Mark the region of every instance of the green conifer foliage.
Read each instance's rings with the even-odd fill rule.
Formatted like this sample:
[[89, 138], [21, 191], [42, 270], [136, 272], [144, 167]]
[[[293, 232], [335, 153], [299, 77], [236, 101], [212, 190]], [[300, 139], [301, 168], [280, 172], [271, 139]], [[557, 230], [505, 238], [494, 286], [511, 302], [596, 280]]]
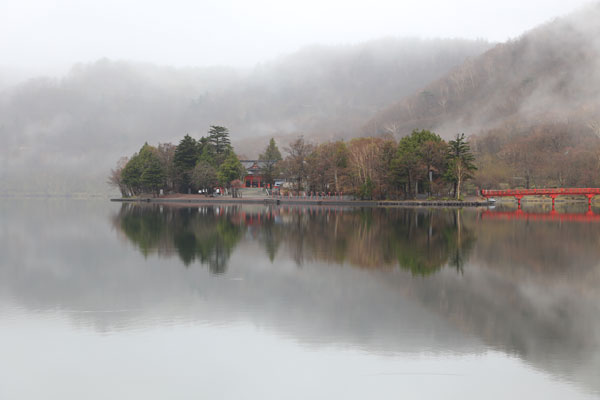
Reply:
[[280, 169], [278, 166], [281, 161], [282, 161], [282, 157], [274, 139], [271, 137], [269, 144], [266, 149], [264, 153], [260, 154], [259, 159], [264, 162], [264, 166], [261, 169], [261, 174], [265, 183], [273, 185], [275, 179], [279, 175]]
[[189, 135], [185, 135], [177, 147], [174, 157], [174, 164], [176, 172], [176, 183], [180, 192], [186, 192], [191, 189], [191, 173], [197, 162], [199, 154], [198, 153], [198, 142]]
[[449, 141], [447, 160], [448, 158], [448, 168], [444, 176], [445, 179], [453, 184], [454, 194], [456, 199], [460, 198], [462, 187], [465, 181], [473, 178], [473, 172], [478, 169], [474, 163], [475, 158], [471, 151], [470, 146], [465, 137], [464, 133], [462, 133], [453, 140]]
[[212, 125], [214, 126], [210, 126], [208, 140], [212, 146], [214, 150], [215, 158], [218, 165], [220, 165], [227, 156], [227, 153], [232, 149], [229, 137], [229, 132], [227, 128], [220, 126], [216, 126]]

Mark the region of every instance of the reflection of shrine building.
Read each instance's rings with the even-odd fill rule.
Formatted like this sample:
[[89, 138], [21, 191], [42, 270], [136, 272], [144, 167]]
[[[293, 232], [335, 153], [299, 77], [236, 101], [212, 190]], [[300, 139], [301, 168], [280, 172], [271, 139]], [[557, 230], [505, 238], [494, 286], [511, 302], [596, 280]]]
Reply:
[[248, 188], [253, 187], [258, 187], [256, 188], [264, 187], [266, 185], [261, 175], [261, 169], [265, 167], [267, 163], [266, 161], [254, 160], [240, 160], [241, 163], [246, 170], [245, 183], [244, 187]]

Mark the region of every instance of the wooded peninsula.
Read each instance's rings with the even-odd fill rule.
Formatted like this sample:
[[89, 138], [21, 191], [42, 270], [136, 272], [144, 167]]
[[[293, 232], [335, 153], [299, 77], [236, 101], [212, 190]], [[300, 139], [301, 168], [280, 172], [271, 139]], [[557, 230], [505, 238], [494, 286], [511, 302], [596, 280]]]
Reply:
[[[340, 193], [364, 200], [386, 200], [422, 198], [448, 198], [461, 199], [463, 195], [477, 195], [480, 189], [525, 187], [598, 186], [600, 173], [600, 139], [595, 135], [575, 134], [573, 129], [563, 129], [557, 124], [540, 131], [499, 137], [491, 132], [485, 135], [468, 137], [460, 133], [448, 142], [430, 130], [416, 130], [396, 141], [392, 135], [313, 143], [300, 136], [296, 138], [281, 152], [273, 138], [269, 141], [258, 158], [260, 162], [260, 173], [264, 187], [272, 188], [275, 182], [287, 182], [281, 189], [283, 194], [322, 193]], [[123, 197], [180, 193], [211, 193], [217, 188], [240, 188], [247, 172], [231, 144], [229, 129], [221, 126], [211, 126], [206, 136], [198, 139], [185, 135], [178, 144], [164, 143], [153, 146], [145, 143], [138, 152], [129, 157], [122, 158], [111, 172], [109, 183], [119, 188]]]

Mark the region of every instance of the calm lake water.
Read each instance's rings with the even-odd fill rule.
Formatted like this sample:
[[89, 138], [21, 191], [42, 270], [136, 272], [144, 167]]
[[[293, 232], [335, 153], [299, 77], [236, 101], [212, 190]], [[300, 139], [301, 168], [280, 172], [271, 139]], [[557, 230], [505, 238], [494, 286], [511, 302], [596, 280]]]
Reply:
[[258, 206], [182, 207], [125, 205], [96, 200], [0, 200], [0, 399], [312, 399], [419, 398], [503, 399], [512, 398], [575, 399], [600, 398], [600, 211], [586, 215], [586, 206], [540, 216], [541, 209], [450, 210], [406, 209], [296, 208]]

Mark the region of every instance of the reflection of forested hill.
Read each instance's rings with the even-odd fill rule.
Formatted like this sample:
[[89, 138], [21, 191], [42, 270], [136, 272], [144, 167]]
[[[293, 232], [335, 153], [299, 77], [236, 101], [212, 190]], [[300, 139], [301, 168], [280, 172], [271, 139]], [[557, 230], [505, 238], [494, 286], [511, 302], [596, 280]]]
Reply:
[[[598, 345], [600, 302], [596, 289], [600, 283], [600, 232], [596, 224], [513, 221], [482, 221], [477, 212], [450, 210], [378, 209], [353, 210], [331, 209], [269, 208], [259, 207], [249, 210], [238, 206], [219, 211], [229, 225], [242, 229], [251, 240], [264, 248], [271, 262], [282, 258], [294, 260], [297, 265], [310, 265], [323, 262], [381, 269], [390, 273], [389, 267], [398, 265], [416, 275], [427, 276], [448, 264], [460, 270], [461, 274], [447, 270], [434, 279], [412, 280], [403, 275], [392, 274], [379, 283], [424, 306], [427, 310], [443, 317], [462, 331], [480, 337], [487, 345], [510, 354], [514, 354], [561, 375], [583, 380], [592, 385], [590, 366], [600, 366], [597, 353], [589, 350]], [[171, 210], [172, 215], [210, 215], [215, 218], [214, 209], [202, 209], [194, 211]], [[129, 210], [125, 205], [122, 214], [139, 212], [139, 206]], [[312, 294], [326, 303], [322, 295]], [[154, 208], [145, 206], [147, 213]], [[585, 367], [575, 368], [580, 362]], [[212, 224], [203, 224], [208, 230]]]
[[445, 274], [445, 279], [433, 284], [437, 287], [433, 293], [428, 283], [410, 284], [411, 292], [429, 309], [445, 315], [462, 329], [480, 338], [489, 345], [507, 352], [516, 354], [534, 365], [561, 375], [581, 380], [598, 392], [600, 385], [594, 372], [600, 370], [600, 234], [600, 227], [597, 223], [565, 222], [497, 221], [467, 220], [477, 240], [462, 277]]
[[[423, 281], [407, 281], [401, 278], [388, 277], [383, 284], [390, 290], [400, 291], [407, 300], [418, 303], [429, 311], [442, 316], [451, 324], [466, 334], [475, 336], [489, 347], [518, 357], [536, 367], [566, 379], [580, 383], [596, 392], [600, 392], [600, 384], [595, 373], [600, 369], [600, 296], [597, 290], [590, 292], [591, 288], [597, 288], [600, 275], [600, 265], [591, 266], [586, 273], [568, 277], [569, 271], [546, 278], [544, 271], [529, 271], [530, 279], [525, 278], [505, 268], [495, 269], [473, 256], [461, 275], [451, 274], [448, 269], [437, 276]], [[583, 282], [593, 274], [596, 278], [594, 282]], [[581, 286], [588, 286], [586, 293], [579, 290]]]
[[532, 276], [551, 279], [556, 276], [561, 276], [565, 279], [592, 271], [600, 263], [600, 225], [597, 223], [549, 221], [532, 222], [525, 220], [519, 220], [507, 221], [486, 221], [476, 232], [478, 244], [474, 257], [478, 260], [485, 260], [486, 265], [496, 269], [506, 269], [524, 279]]

